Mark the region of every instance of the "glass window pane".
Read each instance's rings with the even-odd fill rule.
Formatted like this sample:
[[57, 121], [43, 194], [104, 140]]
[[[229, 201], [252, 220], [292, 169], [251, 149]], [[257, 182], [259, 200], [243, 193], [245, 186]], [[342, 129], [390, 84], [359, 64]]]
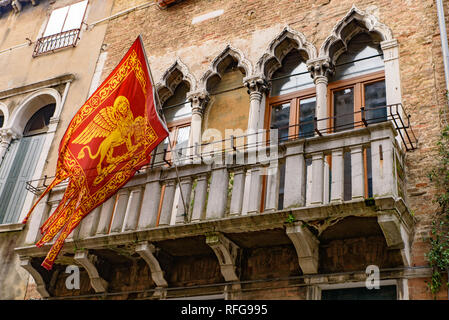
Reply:
[[178, 106], [166, 108], [164, 108], [165, 115], [167, 123], [187, 117], [191, 116], [191, 112], [192, 108], [190, 102], [186, 102], [183, 104]]
[[191, 103], [188, 101], [186, 101], [187, 91], [188, 93], [190, 89], [189, 84], [183, 81], [179, 84], [175, 90], [174, 94], [165, 102], [163, 106], [164, 112], [165, 118], [166, 116], [167, 123], [187, 117], [191, 116]]
[[289, 131], [290, 104], [291, 103], [283, 103], [285, 104], [274, 106], [272, 107], [271, 120], [271, 124], [270, 129], [278, 129], [278, 137], [279, 141], [285, 141], [288, 139]]
[[187, 149], [189, 141], [190, 127], [191, 126], [186, 126], [188, 127], [183, 127], [178, 129], [178, 132], [176, 140], [176, 144], [175, 148], [177, 155], [178, 159], [180, 159], [187, 155]]
[[81, 24], [87, 4], [88, 0], [71, 5], [62, 31], [65, 31], [80, 28]]
[[347, 51], [340, 55], [336, 63], [335, 75], [332, 81], [346, 79], [382, 70], [384, 69], [384, 65], [382, 51], [379, 44], [375, 44], [372, 38], [367, 34], [360, 34], [356, 36], [349, 42]]
[[305, 99], [300, 101], [300, 126], [299, 137], [310, 137], [314, 135], [314, 123], [313, 123], [315, 115], [316, 101], [316, 96], [311, 98]]
[[365, 101], [366, 115], [366, 119], [368, 123], [373, 123], [385, 121], [387, 119], [386, 98], [385, 81], [381, 81], [373, 83], [367, 84], [364, 87]]
[[354, 127], [354, 88], [348, 88], [340, 90], [333, 92], [334, 106], [334, 127], [336, 132], [351, 129]]
[[307, 88], [314, 87], [313, 80], [308, 72], [306, 64], [302, 60], [302, 58], [298, 51], [292, 51], [283, 59], [282, 63], [282, 67], [275, 72], [272, 77], [272, 81], [271, 96], [277, 96], [285, 94], [291, 92], [298, 91]]
[[57, 34], [61, 32], [64, 23], [69, 7], [67, 7], [69, 6], [57, 9], [52, 12], [47, 25], [46, 30], [43, 36], [47, 36]]

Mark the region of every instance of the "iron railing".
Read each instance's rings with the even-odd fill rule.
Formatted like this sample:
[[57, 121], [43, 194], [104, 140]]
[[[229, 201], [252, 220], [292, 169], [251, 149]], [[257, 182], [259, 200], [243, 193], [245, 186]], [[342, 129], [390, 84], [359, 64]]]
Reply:
[[39, 55], [68, 47], [75, 47], [79, 39], [80, 28], [66, 31], [56, 34], [40, 38], [36, 41], [36, 45], [33, 53], [33, 57], [39, 56]]
[[[385, 122], [390, 121], [394, 126], [406, 151], [416, 150], [418, 141], [414, 133], [410, 124], [410, 118], [402, 104], [390, 105], [366, 109], [362, 107], [361, 110], [348, 114], [341, 114], [337, 116], [318, 119], [315, 117], [311, 120], [297, 124], [278, 128], [273, 128], [253, 133], [237, 136], [231, 136], [225, 139], [178, 149], [170, 151], [165, 148], [162, 150], [154, 149], [150, 164], [143, 166], [139, 171], [165, 166], [169, 166], [174, 165], [172, 161], [167, 159], [176, 158], [177, 163], [186, 163], [189, 161], [216, 155], [221, 152], [224, 160], [226, 153], [239, 152], [245, 152], [245, 150], [261, 147], [269, 147], [276, 144], [282, 144], [288, 141], [292, 141], [300, 139], [305, 139], [326, 134], [331, 134], [335, 132], [348, 131], [369, 126], [376, 123]], [[43, 179], [31, 180], [26, 183], [26, 189], [38, 196], [54, 178], [45, 176]], [[353, 115], [353, 121], [338, 125], [334, 124], [336, 119], [348, 117], [348, 115]], [[278, 133], [283, 130], [287, 130], [288, 135], [278, 135], [277, 139], [273, 139], [272, 130], [278, 130]], [[372, 117], [378, 109], [384, 110], [382, 116]], [[172, 152], [177, 155], [168, 155]], [[205, 149], [211, 150], [206, 153]], [[91, 170], [97, 170], [95, 167]]]

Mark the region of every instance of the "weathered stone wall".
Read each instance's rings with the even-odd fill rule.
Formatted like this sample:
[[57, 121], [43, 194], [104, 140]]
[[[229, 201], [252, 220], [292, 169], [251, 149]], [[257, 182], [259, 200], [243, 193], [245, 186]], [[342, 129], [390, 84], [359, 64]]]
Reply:
[[19, 266], [19, 260], [17, 255], [15, 254], [14, 249], [16, 247], [21, 243], [23, 234], [19, 231], [14, 231], [10, 232], [6, 232], [0, 233], [0, 300], [11, 299], [24, 299], [25, 297], [29, 275], [26, 271]]

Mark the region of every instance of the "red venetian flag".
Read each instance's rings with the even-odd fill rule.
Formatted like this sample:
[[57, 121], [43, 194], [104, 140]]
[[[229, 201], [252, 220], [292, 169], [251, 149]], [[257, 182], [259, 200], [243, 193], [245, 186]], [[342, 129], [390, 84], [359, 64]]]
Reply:
[[39, 247], [50, 241], [60, 232], [59, 236], [51, 248], [42, 264], [46, 269], [50, 270], [67, 237], [86, 215], [113, 195], [132, 178], [136, 171], [150, 162], [150, 154], [168, 135], [168, 130], [157, 114], [154, 89], [140, 35], [119, 64], [79, 110], [71, 121], [59, 147], [59, 155], [55, 178], [33, 206], [23, 222], [25, 223], [38, 202], [54, 187], [64, 180], [69, 179], [68, 185], [58, 207], [41, 227], [42, 239], [35, 244]]

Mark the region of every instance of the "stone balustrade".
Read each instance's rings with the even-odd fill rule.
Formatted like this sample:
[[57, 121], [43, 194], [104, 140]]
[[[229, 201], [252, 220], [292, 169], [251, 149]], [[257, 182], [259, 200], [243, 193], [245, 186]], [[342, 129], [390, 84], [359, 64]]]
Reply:
[[[276, 153], [276, 158], [269, 161], [246, 164], [184, 164], [178, 166], [179, 180], [174, 167], [163, 167], [151, 169], [139, 173], [112, 197], [88, 215], [69, 237], [68, 241], [140, 231], [150, 229], [183, 225], [268, 212], [284, 211], [304, 207], [328, 206], [367, 199], [368, 189], [374, 199], [384, 197], [403, 198], [403, 157], [395, 138], [396, 131], [389, 121], [358, 129], [302, 139], [291, 140], [281, 144]], [[56, 207], [64, 192], [64, 187], [56, 190], [39, 204], [32, 217], [26, 240], [27, 246], [35, 243], [40, 238], [39, 227]], [[279, 202], [279, 192], [283, 189], [283, 208]], [[280, 185], [281, 180], [285, 181], [283, 188]], [[280, 179], [282, 173], [286, 178]]]

